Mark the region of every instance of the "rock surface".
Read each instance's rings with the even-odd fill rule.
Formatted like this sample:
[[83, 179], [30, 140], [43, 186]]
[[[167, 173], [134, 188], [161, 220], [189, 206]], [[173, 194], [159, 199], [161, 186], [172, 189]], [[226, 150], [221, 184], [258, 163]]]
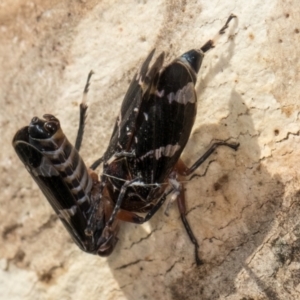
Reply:
[[[258, 299], [300, 299], [300, 228], [299, 133], [300, 7], [297, 1], [232, 1], [141, 1], [126, 0], [80, 1], [4, 0], [0, 4], [0, 57], [1, 61], [0, 116], [2, 140], [0, 158], [1, 173], [0, 224], [1, 233], [0, 262], [0, 294], [2, 299], [211, 299], [243, 300]], [[106, 148], [118, 110], [131, 78], [151, 49], [157, 48], [157, 52], [167, 51], [167, 62], [189, 49], [198, 47], [214, 36], [231, 12], [238, 16], [218, 42], [216, 47], [207, 54], [198, 78], [198, 113], [193, 133], [182, 158], [190, 166], [205, 150], [213, 139], [232, 139], [240, 142], [240, 149], [236, 152], [221, 147], [205, 165], [197, 171], [198, 176], [185, 185], [189, 220], [201, 245], [200, 254], [205, 263], [199, 267], [195, 266], [192, 246], [180, 220], [176, 205], [171, 205], [168, 218], [162, 208], [145, 226], [123, 224], [119, 242], [113, 254], [107, 259], [85, 254], [75, 246], [45, 199], [13, 151], [11, 140], [16, 130], [28, 124], [33, 116], [51, 113], [58, 117], [67, 136], [74, 141], [78, 123], [78, 108], [87, 74], [92, 68], [95, 72], [88, 97], [89, 109], [84, 142], [81, 153], [88, 165], [101, 156]]]

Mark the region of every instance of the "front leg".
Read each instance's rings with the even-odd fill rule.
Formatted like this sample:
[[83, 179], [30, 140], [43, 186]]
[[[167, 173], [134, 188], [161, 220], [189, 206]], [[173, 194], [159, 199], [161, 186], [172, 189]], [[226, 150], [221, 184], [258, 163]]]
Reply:
[[139, 180], [141, 180], [138, 178], [136, 178], [130, 181], [126, 181], [122, 187], [119, 194], [118, 198], [116, 202], [112, 213], [109, 219], [106, 224], [106, 227], [111, 227], [119, 211], [123, 201], [128, 187], [132, 186], [133, 184]]
[[203, 264], [202, 260], [200, 258], [198, 253], [199, 251], [199, 245], [197, 240], [192, 230], [186, 217], [186, 209], [184, 192], [181, 185], [181, 189], [179, 194], [176, 199], [178, 207], [178, 209], [180, 213], [181, 219], [187, 232], [189, 237], [195, 248], [195, 257], [196, 263], [198, 266]]
[[126, 210], [120, 209], [119, 210], [116, 217], [119, 220], [132, 223], [138, 224], [142, 224], [150, 220], [152, 217], [164, 203], [167, 197], [170, 193], [174, 193], [176, 196], [176, 198], [182, 221], [188, 234], [190, 239], [195, 247], [195, 255], [196, 265], [200, 265], [203, 263], [199, 257], [198, 253], [199, 245], [188, 222], [186, 218], [186, 213], [184, 193], [180, 183], [177, 188], [173, 187], [164, 193], [160, 199], [151, 209], [144, 218], [132, 212]]
[[[191, 241], [195, 247], [195, 256], [197, 265], [201, 265], [203, 263], [200, 259], [198, 255], [199, 245], [196, 238], [186, 217], [186, 208], [184, 192], [180, 183], [175, 179], [170, 178], [170, 181], [173, 182], [174, 192], [181, 217], [181, 219], [188, 234]], [[235, 150], [239, 147], [239, 143], [228, 143], [224, 141], [220, 141], [213, 144], [189, 169], [180, 159], [177, 163], [175, 167], [175, 172], [180, 175], [185, 176], [191, 175], [206, 159], [208, 159], [211, 154], [220, 146], [226, 146]]]
[[152, 217], [159, 209], [164, 203], [168, 195], [173, 192], [173, 188], [171, 188], [171, 189], [165, 192], [164, 193], [159, 200], [150, 210], [146, 215], [145, 217], [140, 216], [132, 212], [125, 210], [120, 209], [117, 215], [117, 219], [127, 222], [138, 224], [142, 224], [150, 220]]
[[192, 174], [206, 159], [208, 159], [211, 154], [213, 154], [216, 149], [220, 146], [226, 146], [236, 151], [239, 147], [239, 143], [228, 143], [225, 141], [220, 141], [212, 144], [208, 150], [189, 168], [180, 159], [177, 163], [175, 167], [175, 171], [180, 175], [184, 176], [188, 176]]

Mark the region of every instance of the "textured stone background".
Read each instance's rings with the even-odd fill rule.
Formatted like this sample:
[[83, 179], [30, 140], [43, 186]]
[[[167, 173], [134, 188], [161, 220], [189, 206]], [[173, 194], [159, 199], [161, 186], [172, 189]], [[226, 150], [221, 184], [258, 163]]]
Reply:
[[[298, 1], [289, 0], [243, 1], [112, 0], [82, 1], [2, 0], [0, 4], [0, 79], [1, 122], [0, 239], [0, 299], [191, 299], [300, 299], [300, 240], [299, 123], [299, 100], [300, 7]], [[16, 130], [27, 124], [33, 116], [51, 112], [60, 119], [64, 130], [70, 140], [74, 140], [78, 122], [78, 108], [87, 74], [92, 68], [95, 72], [89, 95], [89, 114], [82, 154], [88, 165], [101, 155], [107, 146], [116, 114], [131, 79], [140, 64], [152, 48], [166, 51], [168, 61], [189, 49], [199, 47], [215, 34], [232, 11], [239, 17], [207, 56], [198, 78], [197, 92], [199, 99], [197, 121], [183, 158], [189, 166], [205, 151], [212, 139], [234, 139], [242, 143], [238, 152], [222, 147], [197, 173], [206, 175], [195, 178], [187, 184], [188, 218], [201, 245], [200, 255], [206, 263], [198, 268], [194, 265], [193, 249], [180, 221], [176, 205], [171, 206], [169, 218], [161, 210], [145, 226], [123, 225], [115, 252], [107, 259], [82, 253], [72, 242], [41, 193], [13, 151], [11, 141]]]

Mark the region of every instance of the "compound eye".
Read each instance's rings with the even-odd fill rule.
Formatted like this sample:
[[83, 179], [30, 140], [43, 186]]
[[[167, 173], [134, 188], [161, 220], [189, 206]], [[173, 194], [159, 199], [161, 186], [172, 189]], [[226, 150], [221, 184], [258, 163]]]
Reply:
[[44, 125], [45, 130], [48, 132], [53, 134], [54, 133], [58, 130], [57, 122], [49, 121], [51, 122], [46, 122]]

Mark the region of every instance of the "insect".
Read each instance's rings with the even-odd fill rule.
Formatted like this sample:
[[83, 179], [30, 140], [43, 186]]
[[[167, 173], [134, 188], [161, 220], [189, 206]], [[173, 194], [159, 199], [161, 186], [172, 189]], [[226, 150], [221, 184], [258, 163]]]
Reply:
[[[218, 147], [223, 145], [237, 150], [239, 143], [215, 142], [189, 169], [180, 158], [188, 140], [195, 120], [197, 104], [195, 89], [196, 77], [202, 63], [205, 52], [214, 47], [214, 40], [209, 40], [198, 50], [190, 50], [163, 68], [164, 53], [160, 53], [150, 68], [150, 63], [154, 55], [154, 50], [150, 53], [133, 79], [125, 96], [106, 152], [88, 168], [79, 154], [84, 132], [87, 107], [85, 99], [88, 92], [92, 71], [88, 77], [80, 110], [79, 128], [74, 148], [61, 129], [59, 120], [51, 114], [45, 114], [42, 119], [34, 117], [28, 126], [20, 129], [13, 138], [13, 147], [21, 160], [45, 196], [79, 248], [86, 252], [106, 256], [112, 252], [118, 240], [117, 236], [120, 224], [123, 221], [141, 224], [149, 220], [163, 204], [170, 193], [177, 202], [182, 221], [195, 248], [195, 258], [198, 265], [202, 263], [198, 253], [199, 245], [187, 220], [186, 215], [184, 192], [179, 179], [193, 173], [214, 151]], [[218, 34], [223, 34], [229, 23], [235, 16], [231, 15]], [[94, 170], [102, 163], [103, 171], [99, 179]]]

